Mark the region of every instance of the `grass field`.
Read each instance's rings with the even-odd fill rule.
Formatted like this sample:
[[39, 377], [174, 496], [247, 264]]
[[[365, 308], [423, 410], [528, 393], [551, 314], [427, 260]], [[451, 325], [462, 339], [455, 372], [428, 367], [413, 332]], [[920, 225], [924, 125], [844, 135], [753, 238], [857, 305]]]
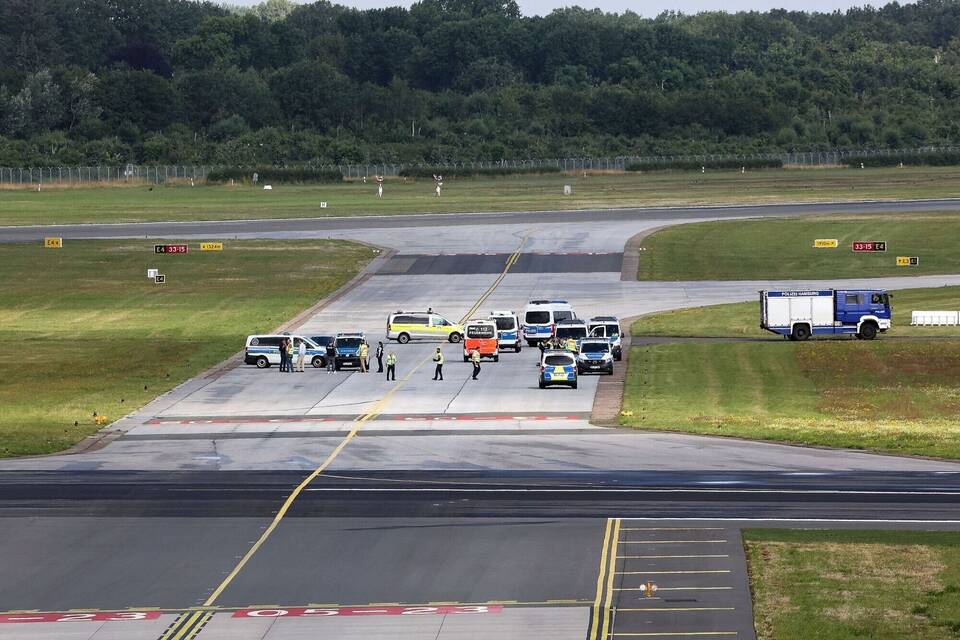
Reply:
[[929, 640], [954, 640], [960, 636], [960, 535], [952, 532], [874, 531], [812, 531], [811, 530], [744, 530], [744, 537], [754, 603], [754, 617], [758, 640], [898, 640], [907, 638]]
[[[780, 339], [775, 335], [759, 328], [759, 299], [748, 302], [718, 305], [671, 311], [645, 316], [636, 321], [631, 328], [631, 335], [640, 336], [718, 337], [768, 337], [775, 340]], [[960, 310], [960, 287], [942, 287], [938, 288], [901, 290], [893, 293], [893, 327], [886, 336], [954, 336], [960, 338], [960, 327], [910, 327], [911, 312], [915, 310]], [[885, 336], [877, 338], [881, 341]]]
[[[402, 213], [574, 209], [668, 205], [761, 203], [875, 199], [930, 198], [960, 195], [960, 168], [855, 169], [753, 171], [743, 175], [737, 172], [620, 174], [524, 176], [496, 178], [445, 180], [442, 198], [434, 197], [432, 180], [389, 180], [385, 185], [385, 198], [378, 200], [373, 182], [310, 186], [276, 185], [272, 192], [247, 186], [87, 188], [0, 189], [0, 224], [9, 225], [102, 222], [170, 221], [333, 216]], [[563, 196], [564, 184], [573, 186], [573, 196]], [[320, 201], [328, 202], [328, 208], [320, 209]]]
[[[39, 245], [0, 245], [0, 339], [9, 347], [0, 354], [0, 457], [54, 452], [68, 447], [96, 430], [93, 412], [114, 420], [241, 349], [245, 336], [253, 332], [271, 330], [348, 281], [374, 254], [369, 246], [329, 241], [244, 241], [227, 243], [224, 252], [191, 252], [184, 255], [154, 255], [151, 241], [99, 242], [67, 243], [63, 250], [45, 250]], [[167, 284], [157, 285], [145, 277], [147, 267], [158, 267], [167, 277]]]
[[960, 457], [960, 341], [956, 340], [850, 341], [695, 343], [648, 345], [632, 347], [625, 385], [621, 424], [641, 429], [666, 430], [949, 458]]
[[[960, 253], [957, 249], [960, 236], [960, 212], [872, 216], [839, 216], [791, 219], [747, 220], [700, 223], [670, 227], [647, 237], [642, 244], [645, 250], [640, 255], [638, 278], [642, 280], [726, 280], [823, 278], [960, 273]], [[853, 253], [851, 248], [853, 241], [887, 241], [886, 253]], [[920, 261], [917, 267], [897, 267], [896, 256], [918, 256]], [[814, 249], [814, 239], [838, 239], [840, 247], [832, 249]]]

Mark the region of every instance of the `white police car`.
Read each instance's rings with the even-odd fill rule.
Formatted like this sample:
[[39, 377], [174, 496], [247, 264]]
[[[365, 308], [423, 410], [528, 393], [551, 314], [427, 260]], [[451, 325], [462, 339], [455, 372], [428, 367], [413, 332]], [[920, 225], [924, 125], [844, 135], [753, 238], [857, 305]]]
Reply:
[[563, 350], [556, 350], [550, 349], [544, 351], [541, 357], [539, 385], [540, 389], [555, 385], [568, 386], [576, 390], [578, 382], [578, 374], [576, 361], [573, 353]]
[[584, 373], [588, 372], [603, 373], [609, 375], [613, 374], [614, 359], [610, 343], [604, 339], [592, 339], [588, 338], [581, 341], [577, 358], [577, 363], [578, 373]]
[[597, 316], [590, 319], [588, 322], [589, 337], [594, 338], [606, 338], [610, 344], [612, 353], [615, 360], [620, 361], [622, 358], [622, 331], [618, 318], [614, 316]]
[[254, 365], [261, 369], [280, 364], [280, 345], [284, 339], [292, 339], [294, 344], [294, 359], [297, 355], [297, 350], [301, 341], [307, 345], [306, 362], [310, 362], [313, 367], [322, 369], [325, 365], [325, 349], [319, 346], [310, 339], [304, 336], [284, 334], [258, 334], [248, 336], [245, 346], [244, 357], [245, 364]]

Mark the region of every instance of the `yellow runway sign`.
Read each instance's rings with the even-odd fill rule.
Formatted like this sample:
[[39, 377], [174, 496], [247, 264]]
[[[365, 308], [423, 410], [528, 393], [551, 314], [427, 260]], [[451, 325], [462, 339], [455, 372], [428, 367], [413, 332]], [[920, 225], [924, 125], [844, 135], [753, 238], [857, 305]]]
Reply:
[[838, 244], [838, 239], [815, 239], [814, 244], [814, 248], [837, 248], [839, 243]]
[[898, 256], [896, 259], [896, 266], [919, 266], [919, 257]]
[[63, 242], [62, 238], [58, 237], [45, 237], [44, 240], [44, 248], [62, 248]]
[[223, 242], [204, 242], [200, 243], [200, 247], [201, 251], [223, 251]]

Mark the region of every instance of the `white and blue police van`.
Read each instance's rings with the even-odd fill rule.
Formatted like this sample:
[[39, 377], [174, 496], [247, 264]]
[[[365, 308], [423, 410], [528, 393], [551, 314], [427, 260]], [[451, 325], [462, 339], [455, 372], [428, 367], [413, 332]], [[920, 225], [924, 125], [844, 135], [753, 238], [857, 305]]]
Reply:
[[608, 374], [613, 375], [614, 361], [610, 343], [605, 338], [587, 338], [581, 341], [577, 355], [577, 367], [580, 374], [591, 372]]
[[247, 337], [244, 354], [244, 362], [248, 365], [254, 365], [261, 369], [280, 364], [280, 346], [283, 340], [292, 339], [294, 346], [294, 361], [297, 357], [300, 342], [304, 342], [307, 348], [306, 355], [306, 361], [316, 368], [323, 368], [326, 364], [326, 355], [325, 348], [319, 346], [310, 339], [304, 336], [285, 334], [255, 334]]
[[521, 334], [522, 330], [520, 320], [516, 313], [512, 311], [491, 311], [488, 318], [496, 324], [498, 337], [499, 346], [501, 351], [512, 348], [517, 353], [521, 352]]
[[523, 336], [529, 346], [533, 346], [548, 340], [553, 337], [556, 325], [562, 321], [575, 319], [576, 315], [570, 304], [564, 300], [543, 300], [531, 300], [525, 308], [523, 319]]
[[620, 361], [622, 358], [622, 332], [619, 320], [616, 316], [595, 316], [588, 321], [589, 338], [605, 338], [610, 344], [612, 353], [615, 360]]

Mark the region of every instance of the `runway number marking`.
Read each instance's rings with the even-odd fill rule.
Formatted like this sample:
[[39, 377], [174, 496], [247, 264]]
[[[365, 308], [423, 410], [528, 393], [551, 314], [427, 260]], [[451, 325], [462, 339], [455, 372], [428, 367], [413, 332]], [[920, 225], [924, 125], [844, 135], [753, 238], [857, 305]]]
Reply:
[[277, 609], [251, 609], [235, 611], [231, 616], [235, 618], [270, 618], [293, 617], [332, 617], [355, 616], [432, 615], [470, 614], [498, 614], [504, 608], [500, 605], [482, 605], [476, 606], [446, 605], [444, 606], [424, 606], [402, 607], [395, 606], [378, 608], [299, 608]]
[[7, 623], [32, 623], [85, 622], [103, 622], [149, 620], [157, 619], [161, 615], [161, 611], [118, 611], [110, 612], [72, 613], [68, 612], [7, 614], [0, 615], [0, 624]]

